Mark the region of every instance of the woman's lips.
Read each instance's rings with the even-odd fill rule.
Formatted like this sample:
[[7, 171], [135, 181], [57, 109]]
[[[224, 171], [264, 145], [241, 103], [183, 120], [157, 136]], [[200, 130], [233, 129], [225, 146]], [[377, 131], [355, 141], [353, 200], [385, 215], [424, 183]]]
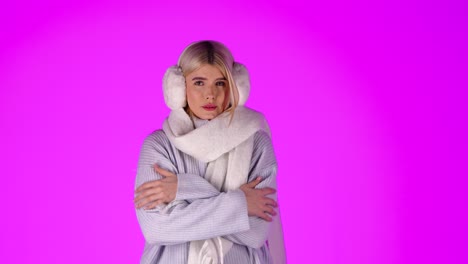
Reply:
[[201, 107], [208, 111], [212, 111], [216, 110], [217, 106], [212, 104], [208, 104]]

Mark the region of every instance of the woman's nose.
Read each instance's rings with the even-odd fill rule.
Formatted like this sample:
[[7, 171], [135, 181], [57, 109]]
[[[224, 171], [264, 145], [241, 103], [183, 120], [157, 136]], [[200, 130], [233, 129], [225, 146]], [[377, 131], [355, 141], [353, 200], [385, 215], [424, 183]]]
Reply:
[[215, 99], [216, 94], [216, 90], [215, 87], [211, 86], [209, 86], [209, 88], [208, 86], [206, 90], [205, 97], [207, 99]]

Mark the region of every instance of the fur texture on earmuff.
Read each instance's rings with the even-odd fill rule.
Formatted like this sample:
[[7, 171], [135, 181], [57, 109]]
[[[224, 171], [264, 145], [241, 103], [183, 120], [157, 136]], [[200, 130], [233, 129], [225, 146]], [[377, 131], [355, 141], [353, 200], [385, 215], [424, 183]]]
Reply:
[[239, 94], [239, 100], [238, 104], [243, 106], [246, 102], [249, 96], [250, 90], [250, 79], [249, 74], [245, 66], [241, 64], [236, 62], [237, 63], [234, 63], [232, 75], [237, 87]]
[[172, 110], [182, 108], [186, 106], [186, 91], [185, 78], [183, 75], [181, 68], [175, 65], [168, 68], [163, 78], [163, 88], [164, 98], [167, 106]]
[[[172, 110], [179, 109], [185, 107], [187, 103], [186, 100], [186, 87], [185, 78], [183, 75], [181, 68], [175, 65], [168, 68], [163, 78], [163, 88], [164, 98], [167, 106]], [[239, 92], [239, 105], [244, 105], [248, 98], [250, 90], [250, 80], [248, 72], [245, 66], [239, 63], [235, 62], [233, 67], [233, 71], [232, 73], [234, 81], [235, 82]]]

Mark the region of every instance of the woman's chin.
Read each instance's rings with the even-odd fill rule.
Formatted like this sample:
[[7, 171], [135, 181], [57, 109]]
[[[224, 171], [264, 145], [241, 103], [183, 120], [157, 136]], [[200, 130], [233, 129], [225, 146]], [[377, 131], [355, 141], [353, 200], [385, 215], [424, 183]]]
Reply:
[[210, 120], [215, 118], [220, 114], [216, 112], [208, 112], [206, 113], [194, 113], [195, 115], [196, 116], [201, 119], [206, 120]]

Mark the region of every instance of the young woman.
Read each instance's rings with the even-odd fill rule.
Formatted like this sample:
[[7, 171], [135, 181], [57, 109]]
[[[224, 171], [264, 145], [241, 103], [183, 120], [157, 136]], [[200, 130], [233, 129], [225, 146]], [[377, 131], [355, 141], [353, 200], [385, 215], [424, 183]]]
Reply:
[[146, 138], [141, 149], [136, 180], [135, 202], [137, 217], [146, 241], [141, 263], [204, 263], [208, 264], [271, 263], [285, 263], [285, 258], [281, 226], [275, 195], [277, 165], [267, 124], [262, 114], [243, 106], [249, 95], [250, 85], [247, 70], [240, 64], [235, 62], [230, 52], [223, 44], [213, 41], [200, 41], [189, 45], [181, 55], [177, 66], [170, 67], [164, 76], [163, 87], [165, 102], [172, 111], [160, 130], [155, 131]]

